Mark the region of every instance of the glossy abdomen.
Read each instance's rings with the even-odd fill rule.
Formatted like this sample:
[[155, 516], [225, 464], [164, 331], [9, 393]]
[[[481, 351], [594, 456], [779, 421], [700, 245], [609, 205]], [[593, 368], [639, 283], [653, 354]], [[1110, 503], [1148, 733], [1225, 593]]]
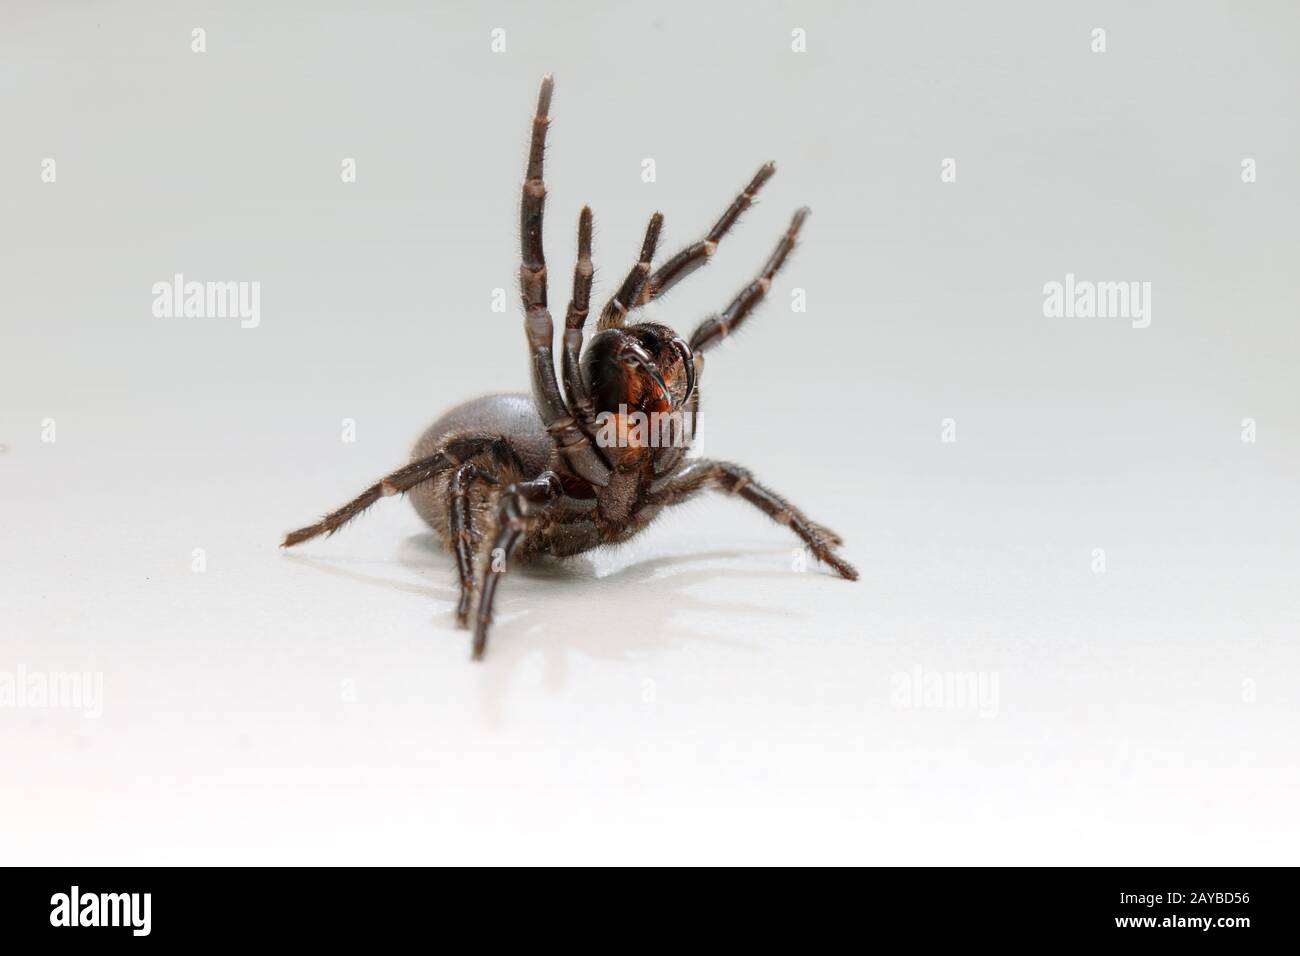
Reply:
[[[553, 464], [554, 446], [542, 423], [531, 397], [521, 393], [505, 393], [485, 396], [465, 402], [447, 411], [424, 432], [413, 449], [412, 460], [436, 454], [451, 436], [477, 435], [507, 438], [522, 465], [521, 473], [501, 476], [505, 482], [534, 478]], [[419, 515], [447, 541], [449, 474], [444, 474], [411, 490], [410, 497]], [[477, 483], [470, 505], [477, 511], [484, 506], [487, 495], [481, 483]], [[490, 455], [481, 456], [484, 466], [496, 471]]]

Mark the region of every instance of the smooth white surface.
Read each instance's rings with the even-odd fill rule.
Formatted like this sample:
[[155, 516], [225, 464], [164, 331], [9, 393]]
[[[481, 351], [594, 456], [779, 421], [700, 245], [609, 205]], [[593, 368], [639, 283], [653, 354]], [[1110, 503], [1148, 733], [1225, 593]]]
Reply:
[[[187, 12], [132, 7], [109, 19], [21, 3], [4, 12], [6, 149], [0, 159], [4, 280], [0, 287], [0, 669], [101, 671], [105, 712], [0, 709], [0, 858], [9, 863], [471, 862], [1292, 863], [1296, 859], [1298, 550], [1295, 289], [1295, 15], [1162, 6], [1079, 11], [819, 7], [707, 12], [694, 5], [601, 11], [582, 24], [522, 7], [287, 15], [249, 4]], [[452, 619], [455, 574], [407, 503], [387, 499], [335, 538], [281, 553], [278, 539], [400, 463], [426, 422], [458, 399], [527, 382], [518, 314], [489, 311], [491, 289], [513, 283], [518, 180], [534, 84], [546, 68], [558, 74], [548, 166], [553, 308], [563, 309], [578, 205], [595, 206], [599, 297], [630, 263], [648, 212], [664, 209], [668, 251], [698, 235], [763, 159], [782, 169], [710, 266], [653, 313], [686, 330], [748, 280], [798, 204], [814, 207], [805, 242], [744, 334], [711, 355], [704, 385], [705, 452], [738, 461], [844, 536], [861, 582], [791, 569], [795, 541], [740, 502], [701, 497], [623, 549], [509, 576], [486, 663], [475, 665]], [[1041, 287], [1067, 272], [1155, 283], [1153, 326], [1043, 319]], [[150, 285], [173, 274], [263, 281], [263, 324], [153, 318]], [[998, 695], [983, 707], [900, 707], [897, 678], [917, 670], [995, 678]], [[1087, 53], [1088, 30], [1103, 13], [1113, 46], [1104, 59]], [[488, 29], [508, 27], [512, 52], [491, 58]], [[1261, 182], [1239, 183], [1243, 155], [1260, 156]], [[790, 27], [809, 29], [810, 53], [793, 60]], [[358, 156], [358, 184], [338, 183], [340, 157]], [[43, 155], [59, 157], [58, 185], [38, 182]], [[189, 29], [209, 28], [209, 54], [189, 53]], [[939, 183], [939, 159], [959, 156], [958, 183]], [[658, 183], [639, 182], [643, 157], [658, 159]], [[793, 287], [808, 290], [808, 312], [789, 311]], [[1244, 417], [1258, 420], [1258, 442], [1240, 441]], [[340, 442], [341, 419], [356, 420], [357, 442]]]

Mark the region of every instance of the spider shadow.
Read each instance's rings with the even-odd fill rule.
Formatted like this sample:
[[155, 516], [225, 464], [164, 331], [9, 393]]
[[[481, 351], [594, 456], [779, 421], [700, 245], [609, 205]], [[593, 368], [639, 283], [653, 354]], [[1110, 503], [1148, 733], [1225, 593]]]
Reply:
[[[565, 628], [563, 646], [583, 651], [592, 657], [615, 660], [639, 651], [664, 649], [678, 643], [662, 639], [669, 619], [678, 611], [690, 609], [719, 612], [745, 612], [788, 617], [792, 612], [749, 603], [709, 600], [683, 591], [693, 584], [721, 579], [787, 578], [786, 572], [741, 571], [712, 567], [691, 568], [715, 560], [749, 557], [765, 552], [752, 549], [717, 549], [679, 555], [648, 557], [608, 573], [598, 573], [596, 563], [587, 555], [561, 559], [547, 557], [513, 566], [497, 591], [488, 660], [505, 656], [499, 653], [512, 631], [517, 639], [519, 622], [547, 613], [553, 608], [557, 589], [551, 585], [563, 584], [566, 605], [576, 603], [591, 609], [590, 599], [609, 591], [661, 600], [638, 602], [639, 612], [633, 622], [623, 618], [613, 635], [608, 627]], [[398, 559], [404, 566], [423, 573], [441, 570], [454, 577], [451, 561], [432, 533], [410, 535], [401, 542]], [[454, 608], [460, 592], [454, 581], [436, 591], [447, 598], [446, 622], [454, 627]], [[665, 592], [678, 596], [675, 604], [662, 601]], [[401, 589], [418, 593], [421, 587], [402, 584]], [[785, 554], [785, 548], [766, 552]], [[545, 628], [545, 621], [531, 626]], [[468, 637], [469, 630], [456, 629]]]
[[296, 552], [285, 552], [280, 555], [282, 559], [344, 579], [365, 584], [382, 586], [390, 590], [425, 597], [433, 597], [449, 601], [453, 609], [458, 596], [458, 589], [454, 584], [440, 585], [428, 582], [415, 583], [396, 580], [349, 569], [343, 565], [357, 560], [335, 556], [326, 557]]
[[[649, 656], [690, 642], [703, 641], [754, 650], [755, 645], [729, 640], [682, 622], [706, 614], [746, 614], [790, 618], [794, 612], [747, 602], [721, 600], [692, 593], [696, 585], [764, 577], [788, 579], [788, 571], [731, 570], [715, 566], [715, 561], [754, 556], [754, 549], [715, 549], [708, 551], [644, 558], [605, 574], [598, 573], [596, 563], [587, 555], [566, 559], [547, 558], [512, 568], [498, 591], [489, 648], [483, 664], [485, 715], [495, 722], [513, 673], [528, 657], [542, 654], [545, 686], [556, 692], [564, 687], [571, 653], [599, 660], [622, 660]], [[432, 533], [410, 535], [400, 544], [399, 559], [404, 565], [423, 571], [451, 565]], [[609, 619], [608, 600], [617, 594], [619, 617]], [[449, 602], [448, 619], [454, 611], [454, 595]], [[554, 609], [562, 592], [562, 611]], [[769, 553], [787, 554], [786, 549], [771, 549]], [[622, 609], [629, 605], [636, 609], [631, 615]], [[725, 585], [712, 592], [726, 594]]]
[[[647, 557], [602, 575], [589, 555], [565, 559], [546, 558], [512, 568], [498, 591], [491, 637], [483, 668], [483, 715], [493, 725], [501, 722], [505, 694], [514, 673], [530, 656], [542, 654], [544, 686], [555, 692], [565, 687], [571, 653], [608, 661], [648, 657], [695, 640], [753, 650], [755, 645], [727, 639], [682, 621], [711, 613], [793, 618], [793, 611], [746, 602], [721, 600], [692, 593], [696, 585], [725, 582], [711, 592], [727, 594], [726, 582], [766, 578], [786, 580], [790, 572], [717, 568], [716, 561], [788, 552], [782, 548], [758, 549], [712, 549], [677, 555]], [[399, 543], [398, 562], [432, 580], [413, 583], [340, 567], [338, 562], [300, 554], [285, 555], [289, 559], [353, 581], [437, 599], [445, 605], [437, 623], [463, 640], [468, 658], [470, 632], [456, 627], [454, 615], [459, 592], [451, 559], [431, 531], [407, 536]], [[609, 599], [617, 594], [618, 617], [609, 618]], [[557, 599], [562, 593], [562, 611], [556, 612]], [[437, 575], [443, 574], [447, 583], [436, 583]]]

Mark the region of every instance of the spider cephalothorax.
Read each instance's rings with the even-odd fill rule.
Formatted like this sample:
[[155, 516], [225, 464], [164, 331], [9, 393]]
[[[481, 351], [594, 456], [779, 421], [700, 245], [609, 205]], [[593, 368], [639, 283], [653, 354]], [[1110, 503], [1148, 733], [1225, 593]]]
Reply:
[[335, 531], [381, 497], [409, 491], [417, 509], [456, 558], [461, 592], [456, 618], [467, 625], [477, 596], [473, 657], [484, 654], [497, 581], [512, 561], [544, 554], [567, 556], [629, 539], [662, 510], [710, 487], [741, 497], [796, 533], [814, 556], [851, 581], [858, 573], [835, 551], [842, 541], [734, 464], [687, 457], [698, 411], [704, 352], [738, 327], [764, 296], [795, 243], [808, 211], [799, 209], [761, 272], [723, 311], [700, 322], [687, 340], [663, 324], [628, 321], [629, 316], [706, 262], [776, 167], [766, 163], [706, 235], [651, 271], [664, 217], [652, 215], [638, 260], [599, 315], [596, 334], [583, 350], [593, 272], [591, 255], [592, 213], [584, 207], [578, 221], [578, 257], [565, 322], [558, 380], [542, 237], [545, 196], [543, 157], [553, 83], [549, 75], [542, 80], [521, 200], [521, 293], [532, 380], [532, 395], [498, 394], [466, 402], [440, 417], [418, 441], [411, 461], [317, 523], [288, 534], [284, 547]]

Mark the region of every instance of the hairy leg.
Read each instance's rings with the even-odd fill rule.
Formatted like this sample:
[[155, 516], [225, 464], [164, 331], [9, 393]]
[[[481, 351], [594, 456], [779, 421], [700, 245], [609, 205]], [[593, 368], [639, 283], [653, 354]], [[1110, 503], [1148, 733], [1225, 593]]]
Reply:
[[639, 259], [629, 272], [617, 293], [605, 306], [597, 325], [598, 330], [623, 327], [628, 310], [633, 306], [647, 281], [663, 222], [663, 215], [657, 212], [652, 215], [647, 226]]
[[535, 479], [513, 484], [503, 492], [498, 504], [497, 529], [484, 572], [473, 644], [473, 659], [482, 659], [492, 618], [492, 609], [497, 583], [528, 529], [530, 519], [542, 513], [563, 496], [560, 479], [553, 472], [546, 472]]
[[589, 313], [590, 295], [594, 271], [591, 254], [592, 232], [592, 212], [585, 205], [580, 214], [578, 228], [578, 255], [574, 271], [572, 293], [566, 316], [562, 362], [563, 383], [569, 406], [580, 421], [589, 426], [595, 423], [595, 414], [587, 382], [583, 379], [580, 362], [586, 321]]
[[754, 197], [762, 186], [775, 172], [775, 163], [769, 162], [762, 166], [705, 237], [682, 250], [667, 261], [643, 284], [635, 304], [644, 304], [662, 295], [696, 269], [705, 264], [715, 251], [719, 243], [753, 201]]
[[702, 490], [712, 488], [740, 497], [754, 505], [775, 521], [788, 526], [804, 541], [815, 558], [829, 565], [843, 578], [855, 581], [858, 577], [857, 570], [833, 552], [833, 548], [842, 543], [842, 539], [832, 531], [808, 519], [798, 508], [754, 479], [748, 470], [731, 463], [700, 459], [652, 485], [652, 491], [666, 507], [686, 500]]
[[533, 397], [542, 421], [571, 468], [590, 483], [602, 487], [608, 483], [611, 468], [566, 404], [557, 382], [553, 352], [554, 326], [547, 304], [547, 276], [543, 245], [543, 224], [546, 190], [543, 173], [545, 144], [553, 86], [553, 78], [548, 74], [542, 81], [533, 123], [526, 177], [521, 190], [521, 249], [520, 288], [525, 317], [525, 330], [530, 350]]
[[453, 461], [445, 454], [440, 452], [434, 455], [420, 459], [388, 475], [337, 510], [325, 516], [318, 522], [291, 532], [283, 540], [281, 547], [290, 547], [323, 534], [332, 535], [344, 525], [383, 497], [406, 491], [418, 484], [433, 477], [440, 471], [451, 465]]
[[494, 485], [498, 483], [496, 476], [473, 462], [468, 462], [456, 467], [452, 472], [448, 486], [449, 506], [449, 519], [448, 523], [450, 543], [456, 559], [460, 586], [460, 595], [457, 611], [457, 621], [460, 626], [466, 626], [475, 589], [474, 566], [475, 544], [480, 532], [474, 525], [474, 518], [469, 501], [469, 492], [475, 481], [482, 481]]
[[692, 350], [698, 351], [706, 349], [717, 343], [742, 323], [745, 318], [767, 293], [773, 278], [794, 247], [798, 233], [809, 213], [808, 207], [804, 207], [795, 212], [789, 227], [757, 278], [740, 292], [721, 315], [712, 316], [700, 324], [692, 333], [689, 343]]
[[445, 469], [457, 465], [485, 450], [490, 450], [498, 460], [510, 453], [507, 443], [500, 436], [459, 436], [452, 439], [438, 452], [415, 461], [387, 475], [340, 508], [323, 517], [320, 521], [287, 534], [281, 546], [290, 547], [323, 534], [332, 535], [348, 522], [367, 509], [381, 498], [405, 492], [432, 478]]

